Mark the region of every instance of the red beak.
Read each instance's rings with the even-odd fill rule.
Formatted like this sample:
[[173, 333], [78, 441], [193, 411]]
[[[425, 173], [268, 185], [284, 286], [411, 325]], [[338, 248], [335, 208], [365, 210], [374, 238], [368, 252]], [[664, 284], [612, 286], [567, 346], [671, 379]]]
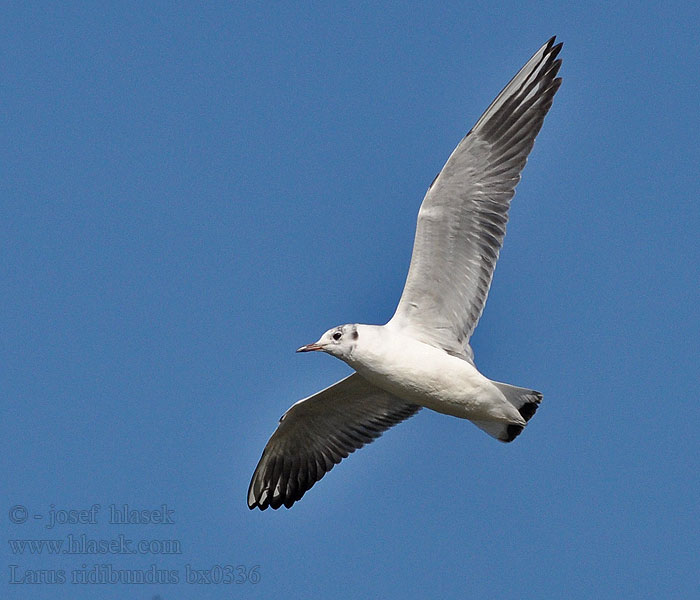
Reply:
[[301, 352], [320, 351], [324, 349], [320, 346], [314, 343], [315, 344], [311, 344], [303, 346], [299, 348], [298, 348], [296, 352]]

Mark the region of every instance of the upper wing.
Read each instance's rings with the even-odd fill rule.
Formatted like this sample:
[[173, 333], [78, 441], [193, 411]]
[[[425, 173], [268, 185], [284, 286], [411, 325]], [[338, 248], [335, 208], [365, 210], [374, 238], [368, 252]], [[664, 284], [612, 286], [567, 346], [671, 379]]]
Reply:
[[355, 373], [331, 386], [293, 405], [281, 418], [279, 426], [268, 442], [252, 478], [248, 493], [248, 506], [252, 509], [256, 506], [262, 510], [270, 506], [275, 510], [284, 504], [288, 508], [348, 454], [379, 437], [384, 431], [416, 413], [421, 407], [405, 402], [373, 385]]
[[552, 38], [536, 53], [508, 84], [456, 148], [426, 194], [419, 212], [412, 258], [406, 284], [396, 312], [389, 323], [410, 331], [413, 337], [461, 355], [482, 313], [505, 232], [509, 206], [526, 160], [561, 82], [557, 76], [562, 59], [555, 60], [561, 48]]

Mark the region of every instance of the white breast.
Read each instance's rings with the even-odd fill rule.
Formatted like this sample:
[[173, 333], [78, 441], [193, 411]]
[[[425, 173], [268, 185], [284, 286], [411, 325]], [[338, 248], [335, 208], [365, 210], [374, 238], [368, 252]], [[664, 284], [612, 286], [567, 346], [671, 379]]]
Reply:
[[469, 362], [448, 354], [444, 351], [383, 327], [372, 327], [364, 326], [360, 331], [357, 347], [347, 362], [363, 376], [376, 385], [405, 400], [442, 413], [469, 419], [490, 418], [512, 418], [514, 409], [505, 399], [501, 392]]

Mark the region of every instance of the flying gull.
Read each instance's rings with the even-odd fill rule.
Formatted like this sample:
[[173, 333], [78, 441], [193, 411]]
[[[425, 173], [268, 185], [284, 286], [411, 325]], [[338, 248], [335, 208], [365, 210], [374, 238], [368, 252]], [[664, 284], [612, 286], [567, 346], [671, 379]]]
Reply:
[[265, 448], [249, 485], [248, 504], [249, 508], [289, 507], [347, 455], [380, 436], [385, 430], [417, 413], [423, 407], [468, 420], [501, 442], [513, 442], [536, 411], [543, 396], [539, 392], [490, 380], [476, 369], [469, 340], [482, 313], [505, 232], [509, 206], [529, 153], [562, 80], [556, 77], [562, 61], [556, 58], [562, 47], [551, 39], [540, 48], [502, 91], [456, 148], [429, 188], [419, 210], [414, 246], [407, 280], [395, 314], [386, 325], [347, 324], [328, 330], [317, 342], [298, 348], [298, 352], [323, 351], [348, 363], [356, 372], [331, 386], [294, 404], [284, 415]]

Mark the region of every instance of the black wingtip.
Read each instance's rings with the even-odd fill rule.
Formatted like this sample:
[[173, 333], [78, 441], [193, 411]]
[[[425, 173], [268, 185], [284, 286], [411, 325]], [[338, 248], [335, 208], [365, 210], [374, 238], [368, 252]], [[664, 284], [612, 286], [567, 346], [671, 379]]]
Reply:
[[559, 42], [559, 43], [555, 45], [556, 35], [550, 38], [544, 45], [544, 53], [550, 61], [557, 57], [561, 50], [563, 46], [563, 42]]
[[551, 48], [549, 54], [551, 59], [553, 59], [557, 57], [561, 51], [563, 47], [563, 43], [561, 41], [560, 43], [556, 45]]
[[559, 42], [555, 47], [555, 43], [557, 36], [555, 35], [548, 39], [547, 43], [546, 41], [546, 46], [553, 49], [557, 49], [557, 51], [563, 46], [563, 42]]
[[512, 442], [523, 430], [525, 426], [515, 424], [511, 424], [507, 426], [506, 433], [506, 438], [502, 441], [508, 442]]
[[526, 422], [530, 420], [537, 410], [538, 406], [539, 406], [539, 402], [529, 402], [520, 407], [519, 412], [520, 414]]
[[526, 422], [529, 421], [536, 412], [542, 400], [543, 396], [540, 392], [533, 391], [529, 397], [531, 399], [527, 402], [526, 402], [518, 409], [521, 415]]
[[[526, 398], [530, 399], [517, 409], [523, 418], [527, 422], [532, 418], [538, 409], [543, 397], [541, 393], [533, 390]], [[514, 424], [510, 424], [506, 427], [505, 436], [502, 438], [498, 438], [505, 443], [511, 442], [521, 434], [525, 427], [524, 425]]]

